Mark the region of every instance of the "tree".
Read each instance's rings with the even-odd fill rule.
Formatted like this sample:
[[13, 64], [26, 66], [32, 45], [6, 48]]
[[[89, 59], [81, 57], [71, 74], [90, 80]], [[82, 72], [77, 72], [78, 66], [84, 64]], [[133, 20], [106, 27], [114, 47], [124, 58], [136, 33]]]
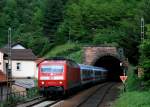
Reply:
[[[7, 42], [7, 31], [9, 27], [15, 28], [17, 26], [18, 22], [17, 23], [15, 8], [16, 10], [16, 1], [14, 0], [8, 0], [4, 2], [3, 0], [0, 2], [0, 6], [1, 4], [0, 8], [0, 27], [1, 25], [0, 30], [0, 38], [1, 36], [0, 44], [6, 44]], [[3, 7], [1, 7], [2, 6], [3, 4]]]
[[150, 17], [149, 19], [150, 13], [149, 9], [150, 11], [150, 1], [148, 0], [143, 0], [140, 6], [140, 11], [139, 9], [140, 13], [138, 13], [142, 16], [140, 17], [144, 17], [146, 23], [150, 23]]
[[60, 0], [47, 0], [44, 14], [43, 27], [43, 33], [47, 38], [48, 36], [49, 41], [54, 42], [56, 38], [56, 32], [59, 25], [62, 20], [63, 16], [63, 8], [62, 1]]
[[[125, 49], [125, 52], [130, 61], [134, 63], [137, 63], [138, 54], [138, 50], [140, 29], [139, 29], [140, 24], [139, 17], [137, 17], [138, 11], [139, 11], [139, 7], [138, 5], [142, 3], [136, 0], [127, 0], [129, 1], [121, 0], [77, 0], [70, 0], [73, 2], [71, 2], [67, 5], [67, 9], [65, 10], [64, 21], [59, 28], [59, 33], [62, 37], [63, 34], [64, 39], [69, 38], [69, 37], [74, 41], [78, 41], [86, 43], [90, 43], [99, 44], [104, 43], [105, 40], [108, 43], [114, 42]], [[126, 43], [128, 42], [129, 44]]]
[[140, 12], [142, 17], [144, 17], [146, 25], [145, 26], [146, 30], [144, 31], [146, 32], [145, 35], [145, 40], [141, 42], [140, 47], [140, 59], [139, 63], [144, 70], [144, 74], [143, 79], [147, 84], [149, 87], [150, 83], [150, 18], [149, 20], [150, 12], [150, 1], [148, 0], [144, 0], [141, 5]]
[[140, 54], [141, 52], [140, 60], [140, 64], [144, 70], [144, 73], [143, 80], [147, 82], [149, 86], [150, 84], [150, 39], [146, 39], [148, 40], [144, 40], [142, 44], [140, 46]]

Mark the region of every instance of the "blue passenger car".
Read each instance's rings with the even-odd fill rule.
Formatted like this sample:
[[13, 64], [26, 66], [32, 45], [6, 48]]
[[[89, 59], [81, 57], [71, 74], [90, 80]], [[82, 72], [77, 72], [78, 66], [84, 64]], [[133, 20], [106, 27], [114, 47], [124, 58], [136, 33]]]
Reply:
[[79, 64], [80, 68], [81, 77], [81, 81], [82, 85], [88, 84], [89, 83], [93, 83], [102, 82], [106, 80], [107, 78], [107, 72], [108, 72], [105, 68], [101, 67], [90, 66], [90, 65]]

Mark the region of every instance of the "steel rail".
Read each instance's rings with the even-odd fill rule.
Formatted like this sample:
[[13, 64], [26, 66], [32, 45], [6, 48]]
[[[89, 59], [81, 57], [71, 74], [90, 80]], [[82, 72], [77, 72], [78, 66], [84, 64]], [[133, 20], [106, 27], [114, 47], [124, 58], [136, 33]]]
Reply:
[[47, 99], [41, 96], [38, 97], [34, 98], [29, 100], [17, 105], [16, 107], [30, 107], [37, 104], [46, 100]]
[[98, 107], [102, 102], [110, 88], [115, 84], [113, 83], [105, 83], [103, 84], [92, 93], [85, 99], [75, 107], [81, 107], [89, 101], [91, 97], [95, 95], [100, 89], [104, 89], [103, 88], [108, 86], [108, 87], [105, 91], [101, 98], [102, 99], [98, 99], [100, 100], [98, 104], [96, 104], [97, 106], [95, 107]]

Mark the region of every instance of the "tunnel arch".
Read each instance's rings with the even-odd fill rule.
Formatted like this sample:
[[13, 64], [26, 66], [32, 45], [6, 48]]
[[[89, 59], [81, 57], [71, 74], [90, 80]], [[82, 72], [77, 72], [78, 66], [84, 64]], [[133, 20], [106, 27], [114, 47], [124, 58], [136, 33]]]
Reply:
[[120, 77], [119, 76], [123, 74], [123, 70], [121, 66], [120, 67], [120, 63], [123, 62], [116, 56], [112, 54], [106, 54], [102, 55], [96, 57], [98, 58], [95, 58], [95, 59], [92, 64], [92, 65], [100, 67], [103, 67], [107, 69], [108, 71], [108, 80], [111, 81], [120, 81]]

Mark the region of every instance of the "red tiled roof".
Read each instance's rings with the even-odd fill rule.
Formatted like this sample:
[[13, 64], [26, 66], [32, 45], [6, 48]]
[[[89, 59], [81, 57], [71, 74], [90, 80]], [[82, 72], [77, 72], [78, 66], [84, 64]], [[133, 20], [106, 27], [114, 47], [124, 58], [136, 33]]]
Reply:
[[[34, 54], [31, 49], [12, 49], [11, 53], [12, 51], [11, 58], [11, 59], [16, 60], [36, 60], [37, 58]], [[1, 49], [0, 50], [0, 51], [7, 55], [8, 55], [8, 49], [4, 48], [3, 48]], [[7, 59], [9, 57], [6, 56], [5, 58]]]

